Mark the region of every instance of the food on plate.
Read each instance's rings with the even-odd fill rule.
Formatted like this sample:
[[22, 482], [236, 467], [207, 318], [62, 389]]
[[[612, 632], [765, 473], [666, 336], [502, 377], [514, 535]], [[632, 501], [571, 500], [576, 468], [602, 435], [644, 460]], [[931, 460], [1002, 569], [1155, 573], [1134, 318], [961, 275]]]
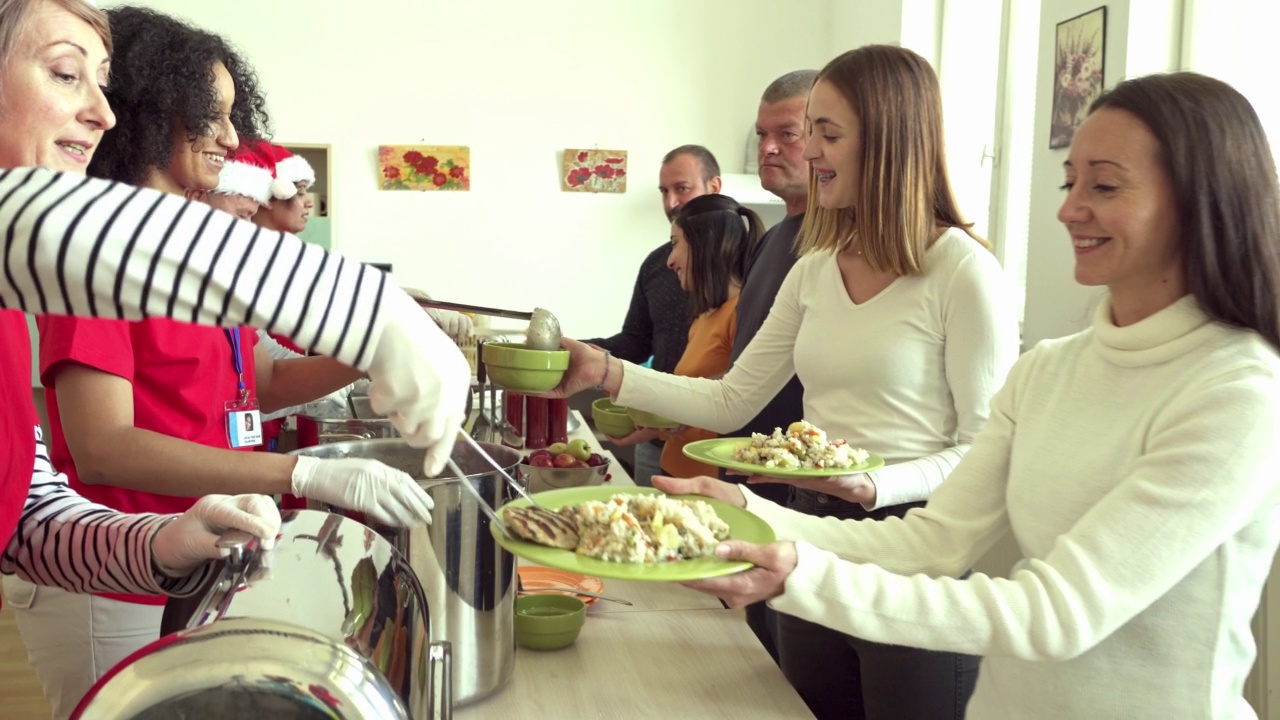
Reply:
[[791, 424], [784, 434], [781, 428], [776, 428], [772, 434], [753, 433], [750, 442], [734, 449], [734, 460], [767, 468], [790, 469], [840, 469], [851, 468], [867, 461], [869, 454], [865, 449], [850, 447], [844, 439], [829, 441], [824, 431], [805, 421], [801, 420]]
[[676, 499], [660, 494], [626, 494], [618, 493], [603, 501], [590, 501], [564, 507], [557, 512], [535, 507], [505, 508], [503, 516], [511, 530], [521, 537], [539, 544], [573, 550], [578, 554], [610, 562], [635, 563], [678, 561], [712, 555], [718, 542], [729, 537], [729, 527], [707, 502], [693, 499]]
[[575, 549], [581, 540], [574, 519], [567, 515], [539, 507], [507, 507], [503, 509], [503, 518], [508, 527], [518, 536], [539, 544], [566, 549]]

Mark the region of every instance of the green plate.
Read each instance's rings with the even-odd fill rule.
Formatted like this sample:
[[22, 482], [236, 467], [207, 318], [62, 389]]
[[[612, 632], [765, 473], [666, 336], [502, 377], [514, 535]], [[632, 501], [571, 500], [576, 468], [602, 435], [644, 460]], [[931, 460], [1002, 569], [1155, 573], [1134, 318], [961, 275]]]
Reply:
[[751, 437], [725, 437], [692, 442], [684, 446], [683, 453], [690, 458], [719, 467], [757, 475], [766, 475], [776, 477], [829, 477], [853, 473], [874, 471], [884, 466], [883, 458], [871, 452], [866, 462], [847, 468], [795, 469], [767, 468], [763, 466], [738, 461], [734, 459], [734, 449], [751, 442]]
[[[750, 562], [724, 560], [711, 556], [689, 560], [654, 563], [631, 563], [609, 562], [580, 555], [571, 550], [559, 549], [505, 536], [496, 524], [490, 523], [490, 531], [500, 545], [515, 555], [547, 567], [606, 578], [662, 582], [681, 582], [728, 575], [754, 567]], [[774, 541], [776, 537], [771, 527], [756, 515], [718, 500], [699, 496], [671, 496], [677, 498], [699, 499], [707, 502], [730, 527], [730, 539], [766, 544]], [[537, 493], [533, 496], [542, 507], [555, 509], [588, 501], [607, 501], [613, 494], [662, 494], [654, 488], [595, 486], [558, 489]], [[529, 506], [529, 500], [519, 499], [507, 504], [516, 507]]]

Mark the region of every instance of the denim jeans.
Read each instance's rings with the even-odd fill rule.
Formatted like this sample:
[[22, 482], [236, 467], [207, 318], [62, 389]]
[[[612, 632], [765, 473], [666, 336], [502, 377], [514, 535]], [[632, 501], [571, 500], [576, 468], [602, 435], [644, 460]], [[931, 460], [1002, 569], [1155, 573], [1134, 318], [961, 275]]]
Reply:
[[660, 461], [663, 449], [662, 445], [646, 442], [634, 446], [634, 469], [633, 480], [637, 486], [652, 487], [652, 475], [661, 474]]
[[[977, 679], [980, 657], [868, 642], [792, 616], [778, 613], [776, 626], [779, 661], [784, 673], [818, 719], [895, 720], [961, 720]], [[868, 511], [858, 504], [811, 491], [795, 490], [788, 506], [806, 514], [854, 519], [882, 520], [890, 516], [901, 516], [921, 502]]]

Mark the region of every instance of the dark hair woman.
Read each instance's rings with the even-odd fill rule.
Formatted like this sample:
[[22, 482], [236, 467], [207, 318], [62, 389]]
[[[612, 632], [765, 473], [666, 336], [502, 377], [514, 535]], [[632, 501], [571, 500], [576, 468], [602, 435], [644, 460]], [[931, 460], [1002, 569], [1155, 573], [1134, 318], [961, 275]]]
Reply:
[[89, 166], [88, 174], [180, 194], [187, 191], [207, 191], [216, 188], [223, 161], [241, 142], [264, 137], [268, 129], [266, 103], [251, 67], [220, 37], [164, 14], [138, 7], [121, 7], [108, 10], [115, 46], [112, 62], [112, 79], [105, 94], [117, 118], [117, 126], [105, 136]]

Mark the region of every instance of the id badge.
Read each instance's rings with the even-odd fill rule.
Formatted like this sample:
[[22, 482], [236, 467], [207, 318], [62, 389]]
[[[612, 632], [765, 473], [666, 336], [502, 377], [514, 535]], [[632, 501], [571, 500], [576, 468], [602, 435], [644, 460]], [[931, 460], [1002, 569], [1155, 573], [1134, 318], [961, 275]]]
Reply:
[[226, 403], [226, 424], [229, 446], [234, 449], [257, 446], [262, 444], [263, 439], [260, 414], [256, 398], [249, 397], [242, 401], [234, 401]]

